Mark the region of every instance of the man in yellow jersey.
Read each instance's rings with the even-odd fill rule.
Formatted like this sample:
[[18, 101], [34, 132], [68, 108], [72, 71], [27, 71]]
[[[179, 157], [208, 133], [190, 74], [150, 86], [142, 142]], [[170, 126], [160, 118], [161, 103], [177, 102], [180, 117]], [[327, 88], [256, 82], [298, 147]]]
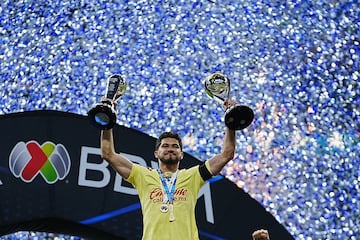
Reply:
[[[204, 164], [187, 169], [183, 169], [179, 170], [180, 161], [183, 159], [182, 142], [178, 134], [171, 132], [165, 132], [160, 135], [156, 142], [154, 154], [158, 161], [159, 165], [159, 169], [150, 169], [133, 163], [124, 156], [115, 152], [112, 129], [101, 131], [101, 145], [102, 157], [125, 179], [129, 182], [137, 189], [142, 208], [143, 220], [143, 240], [194, 240], [199, 239], [195, 216], [195, 206], [200, 188], [204, 185], [205, 181], [218, 174], [227, 163], [234, 158], [236, 141], [235, 136], [235, 130], [226, 129], [221, 153], [207, 160]], [[224, 109], [236, 105], [235, 101], [231, 100], [225, 100], [223, 105]]]

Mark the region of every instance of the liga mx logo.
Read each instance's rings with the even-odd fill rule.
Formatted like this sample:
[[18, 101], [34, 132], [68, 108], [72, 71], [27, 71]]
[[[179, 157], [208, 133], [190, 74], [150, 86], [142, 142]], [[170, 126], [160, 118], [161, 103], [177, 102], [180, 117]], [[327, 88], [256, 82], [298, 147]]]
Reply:
[[65, 147], [61, 144], [55, 144], [48, 141], [40, 146], [36, 141], [30, 141], [28, 142], [18, 142], [12, 150], [9, 159], [9, 167], [14, 176], [21, 179], [25, 182], [30, 183], [40, 173], [41, 175], [47, 183], [52, 184], [63, 179], [68, 175], [70, 168], [70, 157]]

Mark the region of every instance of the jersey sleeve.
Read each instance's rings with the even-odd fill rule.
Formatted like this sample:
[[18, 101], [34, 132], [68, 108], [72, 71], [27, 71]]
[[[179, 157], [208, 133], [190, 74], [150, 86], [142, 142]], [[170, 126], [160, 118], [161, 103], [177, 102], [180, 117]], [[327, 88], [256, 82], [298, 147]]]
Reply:
[[130, 174], [130, 176], [126, 179], [125, 180], [132, 184], [135, 188], [141, 188], [143, 184], [144, 180], [143, 181], [144, 172], [147, 171], [148, 171], [148, 169], [138, 164], [133, 164]]

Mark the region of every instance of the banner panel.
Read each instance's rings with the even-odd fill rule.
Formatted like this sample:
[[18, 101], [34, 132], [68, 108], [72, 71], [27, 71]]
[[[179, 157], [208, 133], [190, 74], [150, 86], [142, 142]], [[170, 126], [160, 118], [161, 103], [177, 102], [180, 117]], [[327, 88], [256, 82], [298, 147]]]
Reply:
[[[92, 239], [140, 239], [142, 231], [142, 216], [136, 190], [119, 176], [100, 156], [100, 132], [90, 124], [85, 116], [55, 111], [33, 111], [0, 116], [1, 147], [0, 156], [0, 236], [21, 230], [46, 231], [77, 235]], [[211, 180], [201, 189], [196, 209], [197, 222], [201, 239], [251, 239], [251, 232], [261, 228], [269, 229], [272, 239], [294, 239], [261, 205], [233, 183], [219, 175]], [[114, 129], [114, 138], [117, 152], [123, 153], [133, 162], [149, 167], [158, 167], [154, 155], [155, 139], [138, 131], [117, 125]], [[202, 162], [186, 153], [180, 167], [187, 168]]]

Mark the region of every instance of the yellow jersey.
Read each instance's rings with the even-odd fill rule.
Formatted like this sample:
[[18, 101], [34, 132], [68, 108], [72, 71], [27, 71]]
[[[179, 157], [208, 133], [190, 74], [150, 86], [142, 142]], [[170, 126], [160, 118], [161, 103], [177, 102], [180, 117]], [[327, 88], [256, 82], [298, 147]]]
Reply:
[[[159, 174], [157, 170], [144, 167], [134, 163], [129, 178], [126, 180], [131, 183], [137, 190], [142, 208], [143, 220], [143, 240], [198, 240], [199, 238], [195, 215], [195, 208], [199, 191], [205, 182], [199, 172], [199, 165], [188, 169], [182, 169], [178, 171], [174, 194], [174, 199], [173, 210], [175, 221], [170, 222], [169, 217], [170, 211], [165, 212], [160, 210], [163, 203], [163, 190]], [[208, 161], [205, 166], [209, 169]]]

